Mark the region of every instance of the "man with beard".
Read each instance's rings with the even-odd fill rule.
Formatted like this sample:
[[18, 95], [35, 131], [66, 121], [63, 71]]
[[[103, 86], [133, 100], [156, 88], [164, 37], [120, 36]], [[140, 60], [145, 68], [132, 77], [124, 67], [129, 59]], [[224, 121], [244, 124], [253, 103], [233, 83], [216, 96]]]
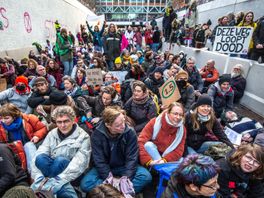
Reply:
[[240, 64], [238, 64], [234, 66], [231, 73], [231, 79], [230, 84], [234, 92], [234, 103], [238, 103], [239, 101], [243, 96], [246, 86], [246, 80], [243, 76], [244, 70], [243, 71], [243, 66]]
[[57, 84], [55, 79], [54, 76], [53, 76], [49, 74], [47, 74], [46, 69], [44, 66], [40, 65], [39, 64], [36, 68], [36, 70], [37, 76], [36, 76], [30, 81], [29, 86], [31, 87], [35, 86], [33, 85], [37, 83], [35, 82], [38, 77], [42, 77], [45, 78], [50, 85], [50, 86], [55, 87], [56, 87]]

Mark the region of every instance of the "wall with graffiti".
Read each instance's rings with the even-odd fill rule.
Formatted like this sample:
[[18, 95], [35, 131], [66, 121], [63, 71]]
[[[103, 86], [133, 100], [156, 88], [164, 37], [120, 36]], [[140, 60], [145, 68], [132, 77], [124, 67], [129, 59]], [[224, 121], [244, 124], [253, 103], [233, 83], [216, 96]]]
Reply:
[[54, 24], [57, 19], [61, 26], [64, 27], [76, 35], [80, 28], [80, 24], [84, 24], [88, 14], [89, 16], [93, 15], [95, 14], [76, 0], [44, 0], [28, 0], [24, 1], [20, 0], [0, 0], [0, 7], [0, 51], [17, 49], [18, 48], [23, 48], [31, 46], [33, 42], [38, 42], [44, 44], [48, 38], [51, 42], [55, 42], [56, 37], [56, 33]]

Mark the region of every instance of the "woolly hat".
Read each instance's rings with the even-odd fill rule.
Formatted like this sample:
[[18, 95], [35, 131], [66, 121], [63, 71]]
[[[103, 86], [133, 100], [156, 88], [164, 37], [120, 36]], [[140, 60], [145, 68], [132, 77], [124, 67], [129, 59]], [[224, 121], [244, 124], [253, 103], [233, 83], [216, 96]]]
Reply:
[[49, 97], [50, 104], [57, 105], [66, 105], [67, 101], [67, 96], [68, 98], [67, 94], [63, 93], [65, 92], [59, 91], [55, 91], [51, 92], [51, 93]]
[[157, 72], [161, 73], [163, 76], [163, 68], [161, 67], [156, 67], [153, 72], [153, 74]]
[[26, 85], [27, 87], [28, 85], [28, 81], [27, 77], [23, 76], [18, 76], [15, 80], [15, 85], [19, 84], [17, 83], [22, 83]]
[[34, 85], [37, 85], [39, 83], [48, 83], [48, 81], [43, 77], [37, 77], [35, 80]]
[[231, 80], [231, 75], [229, 74], [222, 74], [224, 75], [220, 76], [219, 81], [219, 85], [223, 84], [225, 82], [230, 82]]
[[212, 101], [211, 97], [207, 94], [203, 94], [200, 96], [199, 97], [196, 103], [196, 107], [203, 105], [207, 105], [212, 106]]
[[175, 76], [176, 80], [177, 80], [181, 78], [187, 78], [188, 80], [188, 73], [186, 71], [182, 70], [181, 70], [176, 74], [176, 78]]
[[118, 57], [116, 58], [114, 63], [117, 64], [121, 64], [122, 62], [121, 57]]

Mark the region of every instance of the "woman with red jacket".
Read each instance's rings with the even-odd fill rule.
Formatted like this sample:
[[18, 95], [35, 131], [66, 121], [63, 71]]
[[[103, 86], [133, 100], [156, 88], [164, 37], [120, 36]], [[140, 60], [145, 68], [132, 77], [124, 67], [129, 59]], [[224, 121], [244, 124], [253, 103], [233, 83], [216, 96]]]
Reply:
[[184, 108], [180, 103], [174, 102], [169, 105], [168, 109], [157, 117], [152, 119], [145, 127], [140, 134], [138, 138], [139, 150], [140, 161], [142, 165], [151, 166], [158, 164], [175, 161], [179, 160], [182, 156], [184, 152], [184, 148], [186, 136], [186, 130], [183, 123], [184, 113]]
[[30, 173], [30, 164], [34, 155], [36, 151], [36, 144], [45, 137], [47, 133], [47, 129], [45, 125], [38, 119], [38, 117], [32, 114], [23, 114], [14, 104], [8, 103], [0, 107], [0, 115], [1, 119], [0, 128], [0, 142], [11, 143], [17, 141], [21, 141], [25, 152], [27, 161], [27, 166]]

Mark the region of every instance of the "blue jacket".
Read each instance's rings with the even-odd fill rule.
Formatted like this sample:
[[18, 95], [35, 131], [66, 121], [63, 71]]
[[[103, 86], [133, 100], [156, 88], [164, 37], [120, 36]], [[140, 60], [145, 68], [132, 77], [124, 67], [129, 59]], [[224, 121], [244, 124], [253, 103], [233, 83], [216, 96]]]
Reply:
[[92, 155], [94, 165], [99, 174], [100, 178], [104, 180], [107, 178], [112, 169], [118, 168], [122, 168], [121, 176], [126, 176], [132, 180], [136, 172], [138, 161], [138, 155], [139, 151], [137, 141], [137, 137], [135, 131], [131, 128], [126, 125], [125, 129], [123, 133], [115, 137], [111, 137], [108, 130], [105, 125], [104, 121], [100, 121], [97, 126], [91, 137]]
[[101, 30], [99, 33], [99, 31], [97, 32], [93, 31], [89, 25], [86, 26], [88, 26], [88, 30], [89, 30], [93, 37], [93, 44], [96, 45], [97, 45], [101, 47], [103, 46], [102, 39], [103, 34], [104, 32], [105, 26], [103, 25]]

